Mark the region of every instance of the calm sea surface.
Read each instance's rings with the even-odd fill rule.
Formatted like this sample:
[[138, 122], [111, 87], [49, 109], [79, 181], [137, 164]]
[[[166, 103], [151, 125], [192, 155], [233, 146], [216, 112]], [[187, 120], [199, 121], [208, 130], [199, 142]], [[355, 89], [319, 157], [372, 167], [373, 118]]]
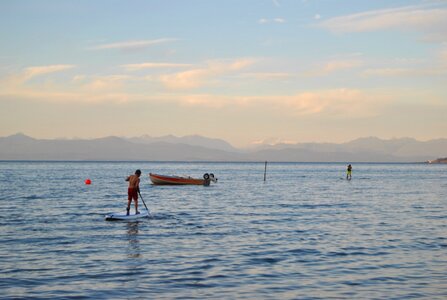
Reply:
[[[0, 162], [0, 299], [24, 298], [29, 299], [352, 299], [447, 299], [447, 165], [405, 164], [354, 164], [352, 181], [344, 180], [346, 164], [276, 163], [267, 164], [267, 182], [263, 181], [264, 163], [162, 163], [140, 162]], [[152, 218], [137, 222], [106, 222], [104, 214], [125, 210], [128, 184], [123, 180], [138, 168], [143, 171], [141, 193], [152, 214]], [[220, 181], [210, 186], [152, 186], [147, 176], [149, 172], [200, 177], [206, 172], [213, 172]], [[91, 186], [83, 183], [88, 177], [92, 180]]]

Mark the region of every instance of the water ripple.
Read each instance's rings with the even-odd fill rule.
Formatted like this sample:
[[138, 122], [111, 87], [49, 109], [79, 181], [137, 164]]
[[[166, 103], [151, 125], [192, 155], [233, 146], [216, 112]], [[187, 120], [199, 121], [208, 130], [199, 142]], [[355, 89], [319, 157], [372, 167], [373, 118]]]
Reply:
[[[433, 167], [423, 164], [356, 164], [356, 176], [350, 181], [343, 180], [345, 166], [341, 164], [270, 164], [267, 182], [263, 182], [263, 164], [238, 163], [56, 162], [0, 162], [9, 183], [0, 182], [0, 299], [320, 299], [445, 299], [447, 295], [447, 238], [445, 234], [447, 227], [446, 166]], [[105, 213], [123, 210], [127, 201], [125, 176], [137, 169], [169, 174], [204, 174], [203, 170], [213, 170], [220, 182], [209, 187], [186, 186], [182, 187], [152, 186], [146, 177], [142, 181], [141, 192], [152, 213], [151, 218], [136, 222], [105, 222]], [[11, 189], [18, 191], [14, 201], [9, 198]], [[91, 177], [93, 185], [87, 186], [82, 181]]]

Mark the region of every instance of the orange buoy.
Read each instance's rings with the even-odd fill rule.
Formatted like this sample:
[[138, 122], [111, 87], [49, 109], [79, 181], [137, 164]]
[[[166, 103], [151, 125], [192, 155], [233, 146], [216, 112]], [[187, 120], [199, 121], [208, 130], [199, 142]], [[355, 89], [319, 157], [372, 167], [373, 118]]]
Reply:
[[91, 184], [91, 180], [90, 179], [86, 179], [85, 182], [86, 185], [90, 185]]

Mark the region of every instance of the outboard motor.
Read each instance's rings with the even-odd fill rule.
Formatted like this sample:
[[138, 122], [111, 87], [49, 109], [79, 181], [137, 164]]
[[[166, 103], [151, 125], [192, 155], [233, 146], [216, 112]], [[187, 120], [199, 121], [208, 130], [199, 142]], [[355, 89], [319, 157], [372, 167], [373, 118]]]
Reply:
[[215, 184], [217, 181], [217, 177], [216, 179], [213, 173], [207, 174], [209, 173], [205, 173], [203, 176], [204, 180], [204, 186], [209, 186], [211, 181], [213, 181]]
[[207, 173], [206, 172], [203, 176], [204, 180], [204, 186], [209, 186], [211, 181], [210, 179], [210, 175]]
[[216, 178], [215, 177], [213, 173], [210, 173], [210, 180], [214, 182], [215, 183], [216, 183], [218, 179]]

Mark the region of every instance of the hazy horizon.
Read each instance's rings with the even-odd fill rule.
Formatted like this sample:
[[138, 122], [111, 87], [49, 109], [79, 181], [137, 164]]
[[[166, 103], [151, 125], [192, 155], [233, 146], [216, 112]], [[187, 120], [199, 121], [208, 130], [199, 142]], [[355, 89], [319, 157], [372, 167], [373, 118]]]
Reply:
[[419, 0], [399, 1], [320, 1], [316, 0], [296, 1], [269, 0], [229, 1], [87, 1], [43, 1], [6, 0], [0, 2], [0, 35], [2, 42], [0, 53], [0, 137], [21, 132], [40, 139], [53, 139], [61, 137], [94, 138], [109, 136], [162, 136], [171, 134], [177, 136], [198, 135], [222, 139], [235, 147], [244, 148], [256, 143], [297, 143], [301, 142], [340, 143], [371, 136], [386, 139], [408, 137], [423, 141], [447, 137], [447, 2]]

